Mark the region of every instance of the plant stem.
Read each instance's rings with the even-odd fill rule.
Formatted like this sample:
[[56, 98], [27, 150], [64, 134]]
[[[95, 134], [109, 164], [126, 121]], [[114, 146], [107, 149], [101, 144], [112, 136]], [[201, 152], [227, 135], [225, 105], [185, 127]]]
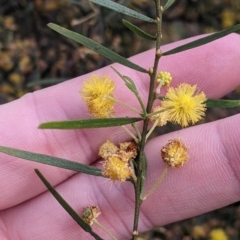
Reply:
[[143, 115], [145, 116], [146, 114], [146, 110], [143, 102], [142, 101], [142, 100], [138, 94], [136, 94], [136, 96], [140, 104], [143, 111]]
[[167, 165], [164, 170], [157, 180], [155, 184], [153, 186], [142, 199], [142, 201], [145, 201], [153, 192], [154, 194], [154, 192], [162, 181], [167, 172], [167, 171], [169, 167]]
[[153, 125], [149, 131], [146, 136], [146, 141], [147, 141], [149, 137], [156, 127], [159, 122], [159, 119], [156, 119]]
[[137, 109], [131, 106], [130, 106], [127, 104], [117, 99], [110, 96], [107, 96], [105, 97], [120, 104], [126, 107], [136, 113], [140, 115], [142, 115], [142, 112], [141, 112]]
[[138, 182], [137, 181], [137, 177], [136, 177], [134, 165], [133, 160], [130, 160], [129, 165], [130, 163], [130, 165], [133, 170], [132, 176], [131, 176], [134, 183]]
[[141, 141], [141, 134], [139, 130], [136, 125], [136, 123], [133, 123], [132, 126], [135, 130], [138, 137], [139, 141]]
[[[138, 226], [140, 211], [140, 207], [142, 202], [141, 197], [140, 197], [143, 190], [142, 187], [142, 175], [144, 171], [144, 150], [146, 139], [147, 132], [148, 128], [149, 118], [145, 118], [142, 131], [142, 137], [141, 141], [139, 145], [138, 166], [138, 167], [136, 171], [137, 177], [137, 181], [135, 189], [135, 205], [134, 222], [133, 227], [132, 240], [136, 240], [137, 234], [138, 236]], [[147, 106], [146, 110], [147, 114], [150, 113], [155, 99], [154, 92], [155, 79], [156, 79], [157, 72], [159, 60], [161, 56], [160, 45], [161, 47], [161, 38], [162, 32], [161, 34], [162, 18], [162, 9], [160, 4], [160, 0], [154, 0], [155, 2], [157, 19], [156, 17], [157, 31], [156, 50], [154, 62], [154, 66], [152, 70], [153, 71], [149, 71], [150, 78], [150, 82], [148, 99]]]
[[131, 139], [132, 137], [137, 144], [139, 141], [137, 138], [126, 126], [122, 125], [121, 127], [125, 130], [128, 135], [130, 135]]
[[108, 235], [110, 236], [112, 240], [116, 240], [118, 239], [114, 236], [113, 236], [111, 232], [110, 232], [101, 224], [95, 219], [94, 221], [94, 225], [95, 224], [100, 228]]
[[160, 91], [162, 86], [162, 82], [161, 81], [155, 90], [156, 94], [160, 95]]
[[150, 112], [152, 113], [147, 114], [147, 117], [149, 117], [153, 116], [157, 114], [159, 114], [167, 110], [168, 109], [170, 108], [166, 108], [155, 112]]

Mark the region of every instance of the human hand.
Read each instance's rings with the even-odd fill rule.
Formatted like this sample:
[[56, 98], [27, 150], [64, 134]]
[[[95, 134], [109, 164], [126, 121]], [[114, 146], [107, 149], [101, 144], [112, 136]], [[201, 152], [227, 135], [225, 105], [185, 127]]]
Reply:
[[[103, 178], [99, 178], [54, 167], [31, 162], [1, 154], [0, 163], [0, 210], [0, 239], [15, 240], [22, 239], [26, 240], [31, 239], [93, 239], [79, 227], [46, 189], [34, 172], [34, 168], [38, 168], [55, 188], [77, 212], [81, 213], [83, 207], [90, 205], [99, 205], [102, 215], [97, 219], [119, 239], [128, 239], [131, 235], [134, 207], [134, 191], [132, 185], [127, 182], [120, 185], [116, 183], [112, 185]], [[240, 199], [240, 147], [239, 143], [240, 127], [240, 114], [214, 122], [200, 125], [167, 134], [150, 140], [146, 146], [146, 152], [149, 162], [146, 189], [151, 187], [164, 168], [160, 155], [160, 149], [171, 138], [180, 136], [189, 147], [190, 160], [182, 169], [171, 169], [157, 190], [142, 204], [139, 227], [140, 231], [146, 231], [154, 227], [194, 216], [230, 204]], [[91, 165], [98, 165], [98, 148], [107, 138], [117, 143], [129, 139], [121, 128], [75, 130], [39, 130], [36, 126], [45, 121], [84, 118], [89, 117], [86, 107], [78, 92], [84, 80], [88, 78], [89, 74], [55, 86], [28, 94], [19, 100], [0, 106], [0, 145], [51, 155]], [[240, 35], [232, 34], [224, 38], [195, 49], [162, 58], [160, 62], [160, 69], [171, 72], [173, 79], [172, 85], [176, 86], [182, 82], [197, 84], [199, 89], [205, 92], [208, 98], [219, 98], [236, 88], [240, 82], [240, 69], [239, 65], [240, 53], [239, 43]], [[109, 74], [117, 84], [116, 94], [120, 99], [127, 100], [132, 104], [138, 107], [133, 95], [127, 89], [122, 81], [108, 66], [95, 72], [100, 75]], [[146, 74], [140, 73], [116, 64], [118, 71], [132, 78], [143, 98], [147, 96], [148, 79]], [[148, 69], [153, 63], [148, 61], [155, 51], [149, 51], [133, 57], [132, 61]], [[185, 40], [162, 47], [165, 51], [191, 40]], [[126, 110], [120, 107], [117, 116], [126, 116]], [[106, 239], [106, 235], [94, 227], [97, 232]]]

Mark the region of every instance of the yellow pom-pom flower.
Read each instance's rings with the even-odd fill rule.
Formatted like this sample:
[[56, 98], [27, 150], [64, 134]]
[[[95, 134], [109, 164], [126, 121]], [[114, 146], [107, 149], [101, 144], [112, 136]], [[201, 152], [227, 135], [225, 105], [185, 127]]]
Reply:
[[104, 159], [106, 159], [111, 156], [118, 153], [119, 149], [114, 143], [109, 140], [106, 141], [106, 142], [102, 144], [99, 148], [99, 153], [98, 151], [99, 156], [100, 156]]
[[107, 177], [114, 182], [114, 181], [118, 180], [122, 182], [126, 181], [130, 178], [135, 178], [134, 172], [129, 162], [137, 156], [137, 147], [136, 143], [132, 142], [126, 142], [120, 143], [120, 147], [118, 147], [113, 143], [109, 140], [108, 140], [100, 146], [99, 151], [99, 156], [100, 156], [105, 160], [101, 163], [103, 164], [102, 174], [106, 177]]
[[182, 167], [189, 157], [188, 153], [188, 149], [184, 142], [179, 138], [175, 138], [168, 141], [168, 143], [164, 146], [163, 146], [161, 150], [161, 154], [163, 161], [169, 165], [169, 166], [174, 168], [177, 167]]
[[80, 92], [82, 95], [83, 100], [85, 101], [89, 111], [94, 117], [102, 118], [106, 118], [110, 117], [115, 114], [114, 113], [114, 98], [113, 92], [115, 88], [115, 84], [112, 79], [108, 76], [102, 76], [94, 75], [85, 81], [83, 86]]
[[179, 124], [184, 127], [188, 126], [190, 124], [194, 124], [200, 120], [205, 116], [206, 106], [205, 102], [207, 100], [205, 95], [203, 92], [197, 93], [197, 85], [192, 86], [188, 84], [184, 83], [175, 88], [170, 87], [166, 93], [164, 101], [162, 101], [162, 108], [165, 109], [168, 116], [168, 121]]
[[122, 182], [126, 181], [128, 179], [132, 176], [133, 171], [131, 167], [129, 166], [128, 162], [125, 162], [117, 156], [110, 156], [112, 157], [108, 157], [108, 159], [103, 162], [103, 169], [102, 171], [103, 175], [107, 177], [114, 182], [114, 181], [118, 180]]
[[229, 239], [225, 231], [224, 230], [219, 228], [220, 229], [213, 229], [210, 233], [209, 235], [210, 239], [211, 240], [227, 240]]

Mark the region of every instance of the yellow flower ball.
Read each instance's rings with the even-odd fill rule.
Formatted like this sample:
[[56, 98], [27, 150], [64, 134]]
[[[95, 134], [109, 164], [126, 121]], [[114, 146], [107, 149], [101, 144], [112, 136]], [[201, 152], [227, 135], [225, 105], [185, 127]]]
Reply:
[[115, 84], [112, 79], [108, 76], [102, 76], [94, 75], [87, 79], [84, 83], [82, 88], [80, 91], [83, 100], [85, 101], [89, 111], [94, 117], [101, 118], [108, 118], [114, 115], [114, 106], [115, 100], [114, 102], [115, 96], [114, 98], [113, 92], [115, 88]]
[[168, 115], [168, 121], [179, 124], [184, 127], [188, 126], [190, 124], [194, 124], [200, 120], [205, 116], [206, 107], [205, 103], [207, 99], [203, 92], [197, 93], [197, 85], [192, 86], [188, 84], [184, 83], [175, 88], [170, 87], [166, 93], [165, 98], [162, 102], [162, 107]]

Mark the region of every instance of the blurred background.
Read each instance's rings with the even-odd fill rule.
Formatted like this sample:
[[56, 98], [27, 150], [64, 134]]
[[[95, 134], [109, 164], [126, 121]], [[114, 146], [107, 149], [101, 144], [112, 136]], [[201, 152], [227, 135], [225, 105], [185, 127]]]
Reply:
[[[0, 0], [0, 105], [21, 97], [26, 93], [52, 85], [95, 70], [111, 63], [111, 62], [92, 51], [56, 33], [47, 27], [47, 23], [52, 22], [74, 31], [78, 32], [98, 42], [125, 57], [129, 57], [154, 47], [153, 43], [136, 36], [121, 23], [122, 18], [127, 19], [144, 30], [154, 35], [154, 27], [137, 19], [129, 18], [100, 7], [85, 0]], [[240, 0], [177, 0], [172, 7], [164, 13], [163, 22], [163, 44], [201, 34], [215, 32], [240, 23]], [[230, 206], [190, 219], [157, 228], [150, 232], [143, 235], [138, 239], [169, 240], [240, 240], [240, 204], [236, 203]], [[153, 0], [120, 0], [116, 1], [153, 18], [155, 14]], [[238, 113], [239, 108], [226, 110], [212, 109], [208, 111], [206, 122], [212, 121]], [[225, 99], [240, 99], [240, 87], [226, 96]], [[174, 128], [170, 126], [162, 131], [166, 132]]]

